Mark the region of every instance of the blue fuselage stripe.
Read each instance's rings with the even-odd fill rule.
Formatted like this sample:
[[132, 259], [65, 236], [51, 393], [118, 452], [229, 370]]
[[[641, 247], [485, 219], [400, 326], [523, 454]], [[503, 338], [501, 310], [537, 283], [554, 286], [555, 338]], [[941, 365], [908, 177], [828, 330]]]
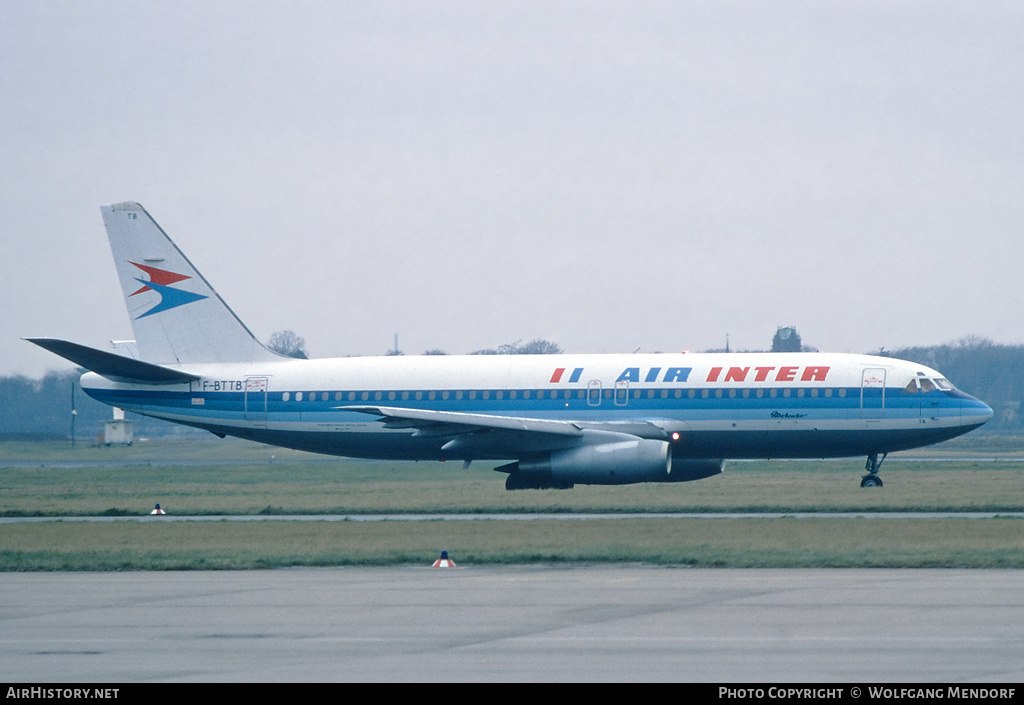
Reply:
[[[514, 400], [508, 390], [465, 390], [443, 392], [422, 390], [364, 392], [288, 392], [253, 393], [235, 392], [174, 392], [158, 390], [86, 390], [91, 396], [105, 403], [145, 413], [186, 413], [200, 418], [244, 416], [246, 412], [260, 412], [281, 420], [308, 420], [324, 416], [336, 421], [340, 416], [366, 418], [363, 414], [344, 411], [338, 407], [371, 403], [413, 409], [514, 416], [600, 418], [610, 415], [629, 417], [659, 414], [682, 418], [697, 415], [701, 418], [733, 418], [740, 420], [771, 418], [770, 413], [798, 410], [808, 419], [837, 420], [859, 417], [862, 407], [882, 407], [883, 397], [881, 389], [861, 389], [832, 389], [832, 395], [812, 394], [810, 390], [791, 390], [789, 395], [770, 396], [768, 390], [759, 398], [755, 391], [730, 389], [697, 390], [692, 399], [685, 390], [678, 399], [672, 389], [663, 397], [659, 389], [651, 397], [645, 391], [638, 397], [616, 398], [612, 393], [595, 404], [585, 396], [542, 390], [516, 390]], [[923, 409], [930, 415], [946, 416], [960, 414], [964, 401], [960, 396], [938, 391], [922, 394], [903, 394], [898, 390], [885, 390], [884, 409], [886, 418], [911, 418], [920, 415]], [[499, 391], [505, 398], [497, 399]]]

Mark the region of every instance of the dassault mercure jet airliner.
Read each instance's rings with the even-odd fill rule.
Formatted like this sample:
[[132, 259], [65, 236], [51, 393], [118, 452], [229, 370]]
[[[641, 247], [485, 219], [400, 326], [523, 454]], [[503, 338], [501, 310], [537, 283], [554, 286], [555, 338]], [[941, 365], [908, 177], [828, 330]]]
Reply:
[[877, 471], [887, 452], [927, 445], [958, 436], [985, 423], [993, 414], [988, 405], [958, 390], [938, 372], [915, 363], [866, 355], [805, 353], [648, 354], [465, 356], [401, 356], [298, 360], [265, 349], [139, 203], [124, 202], [101, 209], [136, 338], [136, 346], [104, 351], [53, 338], [27, 339], [89, 370], [80, 380], [84, 391], [101, 402], [142, 414], [227, 435], [295, 449], [353, 457], [404, 460], [510, 461], [494, 469], [508, 474], [507, 489], [569, 488], [574, 485], [696, 481], [722, 472], [725, 459], [868, 456], [862, 486], [882, 486]]

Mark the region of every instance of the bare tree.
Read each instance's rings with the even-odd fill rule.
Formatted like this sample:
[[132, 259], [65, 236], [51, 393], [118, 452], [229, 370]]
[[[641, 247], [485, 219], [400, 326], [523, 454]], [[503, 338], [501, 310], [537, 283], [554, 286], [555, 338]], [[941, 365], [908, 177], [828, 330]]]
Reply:
[[559, 345], [549, 341], [537, 338], [519, 347], [517, 354], [560, 354], [562, 351]]
[[268, 343], [267, 347], [271, 350], [285, 356], [302, 359], [308, 359], [308, 354], [306, 350], [306, 343], [303, 337], [299, 336], [290, 330], [284, 330], [273, 333]]
[[539, 338], [522, 345], [520, 341], [499, 345], [497, 349], [484, 349], [472, 352], [473, 355], [490, 355], [535, 354], [560, 354], [562, 351], [558, 345], [552, 342]]

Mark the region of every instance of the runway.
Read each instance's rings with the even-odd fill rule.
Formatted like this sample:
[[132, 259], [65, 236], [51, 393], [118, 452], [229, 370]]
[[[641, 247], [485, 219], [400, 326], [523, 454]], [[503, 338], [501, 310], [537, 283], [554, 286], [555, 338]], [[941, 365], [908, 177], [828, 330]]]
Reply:
[[415, 681], [441, 684], [468, 681], [614, 681], [916, 683], [1021, 682], [1024, 673], [1024, 571], [918, 570], [765, 570], [661, 568], [636, 565], [566, 567], [533, 565], [444, 569], [424, 567], [288, 569], [266, 571], [0, 574], [0, 671], [7, 682], [148, 682]]

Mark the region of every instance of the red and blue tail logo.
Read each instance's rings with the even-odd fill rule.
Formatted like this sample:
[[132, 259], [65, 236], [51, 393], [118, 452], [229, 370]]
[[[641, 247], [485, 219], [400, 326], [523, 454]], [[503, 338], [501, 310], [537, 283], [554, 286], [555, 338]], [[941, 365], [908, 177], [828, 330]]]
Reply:
[[197, 301], [209, 297], [175, 288], [170, 285], [192, 278], [190, 277], [154, 267], [131, 262], [130, 263], [149, 275], [149, 280], [135, 278], [143, 286], [129, 296], [134, 296], [147, 291], [155, 291], [161, 298], [156, 305], [136, 318], [139, 319]]

